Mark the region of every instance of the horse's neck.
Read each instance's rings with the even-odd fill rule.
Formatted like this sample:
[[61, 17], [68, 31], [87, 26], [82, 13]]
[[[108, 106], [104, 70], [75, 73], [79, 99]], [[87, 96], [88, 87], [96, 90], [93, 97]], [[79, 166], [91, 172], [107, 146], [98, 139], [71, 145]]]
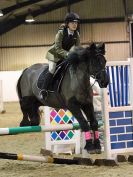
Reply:
[[90, 83], [89, 77], [87, 71], [87, 67], [85, 63], [80, 63], [82, 64], [79, 64], [76, 68], [72, 67], [69, 68], [70, 78], [72, 85], [75, 84], [76, 87], [77, 85], [77, 88], [83, 88], [85, 89]]
[[76, 74], [80, 81], [81, 80], [83, 83], [84, 81], [85, 80], [88, 78], [87, 67], [85, 63], [82, 63], [78, 65], [76, 70]]

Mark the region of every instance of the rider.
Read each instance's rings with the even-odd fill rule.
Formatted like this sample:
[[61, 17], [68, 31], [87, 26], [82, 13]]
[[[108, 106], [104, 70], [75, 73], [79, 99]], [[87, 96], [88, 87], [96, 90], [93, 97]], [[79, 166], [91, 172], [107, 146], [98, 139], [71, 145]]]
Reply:
[[56, 33], [54, 44], [51, 46], [46, 55], [47, 60], [48, 58], [49, 66], [49, 70], [47, 73], [45, 80], [43, 84], [43, 88], [42, 93], [44, 99], [47, 94], [47, 90], [50, 82], [52, 78], [55, 71], [56, 67], [58, 61], [63, 61], [61, 60], [67, 59], [68, 54], [70, 50], [73, 46], [79, 46], [80, 44], [80, 39], [78, 30], [79, 20], [80, 20], [78, 14], [71, 12], [65, 16], [65, 24], [61, 26], [60, 30], [59, 28], [57, 35]]

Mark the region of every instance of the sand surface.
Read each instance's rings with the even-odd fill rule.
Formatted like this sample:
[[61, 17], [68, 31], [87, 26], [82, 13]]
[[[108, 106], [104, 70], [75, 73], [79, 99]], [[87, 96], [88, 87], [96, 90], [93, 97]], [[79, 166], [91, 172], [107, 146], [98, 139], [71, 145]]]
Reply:
[[[67, 165], [49, 164], [37, 162], [28, 162], [20, 161], [6, 160], [0, 159], [0, 177], [10, 177], [14, 176], [21, 177], [133, 177], [133, 164], [131, 164], [127, 162], [123, 163], [120, 163], [118, 167], [102, 167], [93, 166], [73, 165]], [[44, 139], [44, 133], [34, 133], [30, 134], [26, 134], [7, 136], [1, 136], [0, 139], [0, 152], [17, 153], [28, 154], [39, 155], [41, 147], [43, 147], [45, 142]], [[5, 103], [6, 114], [0, 114], [0, 126], [1, 128], [8, 127], [14, 127], [18, 126], [22, 116], [18, 103]], [[103, 153], [102, 155], [91, 155], [92, 159], [105, 157]]]

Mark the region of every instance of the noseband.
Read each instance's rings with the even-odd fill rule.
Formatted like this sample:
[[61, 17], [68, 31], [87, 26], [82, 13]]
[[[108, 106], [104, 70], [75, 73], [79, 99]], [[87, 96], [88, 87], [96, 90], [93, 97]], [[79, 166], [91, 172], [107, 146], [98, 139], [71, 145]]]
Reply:
[[103, 68], [103, 69], [99, 71], [92, 75], [89, 75], [97, 81], [97, 79], [98, 81], [97, 76], [103, 72], [107, 71], [106, 70], [106, 68]]

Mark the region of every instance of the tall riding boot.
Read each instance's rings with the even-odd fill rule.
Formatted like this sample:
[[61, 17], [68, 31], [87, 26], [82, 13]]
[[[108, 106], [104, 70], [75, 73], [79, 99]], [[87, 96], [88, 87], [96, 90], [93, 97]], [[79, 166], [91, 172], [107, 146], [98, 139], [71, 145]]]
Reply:
[[47, 92], [48, 88], [48, 87], [53, 77], [53, 74], [49, 72], [46, 74], [46, 77], [43, 83], [43, 88], [41, 92], [41, 94], [44, 100], [45, 98], [46, 100], [46, 98], [48, 94], [48, 90]]

